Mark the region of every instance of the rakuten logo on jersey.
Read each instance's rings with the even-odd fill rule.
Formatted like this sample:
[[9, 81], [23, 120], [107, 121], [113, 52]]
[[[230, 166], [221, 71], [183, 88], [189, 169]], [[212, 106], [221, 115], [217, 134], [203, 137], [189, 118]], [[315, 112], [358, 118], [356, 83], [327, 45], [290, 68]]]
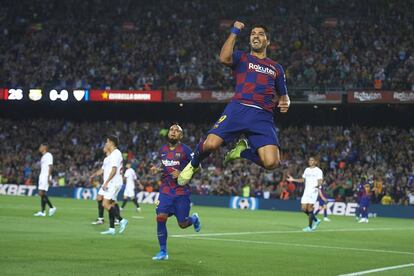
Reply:
[[167, 167], [171, 166], [175, 166], [180, 165], [180, 161], [172, 160], [162, 160], [163, 165]]
[[273, 70], [269, 68], [262, 66], [258, 64], [249, 63], [248, 65], [248, 69], [251, 70], [253, 70], [259, 73], [261, 73], [273, 76], [274, 77], [276, 77], [276, 72]]

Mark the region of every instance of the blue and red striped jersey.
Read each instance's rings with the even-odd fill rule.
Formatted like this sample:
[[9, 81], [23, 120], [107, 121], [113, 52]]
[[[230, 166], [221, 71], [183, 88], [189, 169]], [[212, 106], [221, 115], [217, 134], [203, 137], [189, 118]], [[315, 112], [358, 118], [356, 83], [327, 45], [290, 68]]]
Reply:
[[233, 97], [232, 101], [257, 106], [269, 112], [273, 112], [276, 105], [276, 92], [280, 96], [287, 95], [287, 90], [285, 74], [282, 66], [276, 62], [269, 58], [260, 59], [246, 52], [240, 51], [235, 51], [233, 54], [233, 63], [231, 67], [234, 72], [236, 81], [235, 95]]
[[182, 186], [178, 185], [177, 180], [173, 178], [171, 174], [175, 169], [181, 171], [182, 171], [187, 164], [191, 161], [192, 157], [192, 151], [186, 144], [178, 143], [174, 148], [170, 148], [168, 144], [162, 146], [159, 151], [159, 157], [161, 161], [162, 170], [161, 183], [160, 187], [159, 192], [170, 195], [186, 195], [190, 194], [190, 189], [189, 185]]

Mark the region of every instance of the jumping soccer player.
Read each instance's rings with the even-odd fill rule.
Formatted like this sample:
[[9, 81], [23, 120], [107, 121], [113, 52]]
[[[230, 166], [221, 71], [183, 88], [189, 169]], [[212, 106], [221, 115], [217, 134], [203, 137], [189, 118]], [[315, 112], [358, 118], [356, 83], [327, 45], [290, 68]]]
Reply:
[[287, 180], [290, 181], [302, 183], [305, 183], [305, 189], [301, 201], [301, 207], [304, 212], [308, 217], [309, 221], [309, 225], [302, 230], [305, 232], [311, 232], [315, 230], [319, 225], [321, 221], [315, 217], [314, 212], [314, 205], [317, 200], [319, 192], [319, 188], [322, 184], [323, 178], [323, 173], [321, 169], [316, 166], [317, 162], [314, 157], [310, 157], [308, 161], [309, 167], [306, 168], [302, 176], [302, 178], [296, 179], [289, 175]]
[[108, 210], [109, 214], [109, 220], [110, 226], [108, 230], [100, 233], [106, 235], [115, 235], [115, 220], [118, 215], [120, 222], [120, 227], [119, 232], [120, 234], [124, 232], [126, 228], [128, 223], [128, 219], [123, 219], [119, 214], [119, 208], [116, 207], [116, 199], [120, 189], [122, 185], [122, 177], [121, 173], [123, 161], [122, 153], [118, 150], [118, 137], [110, 135], [107, 139], [105, 146], [105, 150], [108, 154], [107, 158], [107, 162], [104, 163], [103, 171], [104, 179], [104, 183], [101, 188], [104, 192], [103, 199], [103, 207]]
[[221, 49], [220, 60], [222, 64], [229, 67], [234, 71], [236, 79], [235, 93], [231, 102], [227, 106], [219, 119], [208, 133], [206, 140], [199, 143], [197, 147], [193, 158], [180, 174], [177, 182], [181, 185], [187, 184], [199, 169], [200, 162], [206, 158], [213, 152], [217, 150], [221, 145], [230, 143], [236, 139], [243, 133], [248, 140], [240, 140], [232, 150], [225, 157], [224, 164], [236, 159], [243, 158], [247, 159], [266, 169], [274, 169], [280, 164], [279, 143], [273, 117], [273, 113], [277, 103], [276, 92], [279, 97], [277, 105], [282, 113], [287, 112], [290, 104], [287, 90], [284, 70], [281, 65], [267, 57], [266, 50], [270, 42], [268, 29], [263, 25], [256, 25], [252, 27], [250, 34], [250, 53], [241, 51], [233, 51], [237, 37], [245, 25], [240, 22], [236, 21], [228, 38]]
[[130, 163], [129, 162], [126, 166], [127, 169], [124, 174], [124, 177], [126, 181], [126, 184], [124, 192], [124, 198], [121, 209], [122, 210], [126, 205], [129, 200], [133, 200], [132, 201], [136, 207], [136, 210], [140, 213], [141, 209], [136, 199], [135, 198], [135, 185], [137, 181], [137, 176], [135, 172]]
[[327, 215], [327, 209], [328, 197], [326, 191], [326, 185], [322, 184], [319, 190], [318, 202], [319, 200], [319, 207], [317, 211], [316, 209], [315, 216], [321, 211], [323, 211], [324, 218], [323, 221], [327, 222], [331, 221], [330, 220]]
[[169, 216], [175, 215], [180, 228], [186, 228], [193, 225], [196, 232], [200, 232], [201, 226], [199, 217], [197, 213], [189, 216], [191, 206], [190, 195], [190, 189], [189, 185], [179, 186], [177, 181], [180, 171], [191, 161], [192, 152], [190, 148], [181, 142], [183, 135], [183, 129], [177, 124], [173, 124], [170, 128], [167, 137], [169, 143], [162, 146], [159, 153], [160, 165], [150, 167], [153, 174], [161, 172], [161, 183], [159, 191], [159, 203], [156, 209], [157, 231], [158, 239], [160, 247], [160, 252], [151, 259], [156, 260], [168, 260], [167, 245], [167, 232], [166, 223]]
[[371, 193], [370, 185], [369, 184], [365, 184], [364, 186], [364, 190], [361, 192], [359, 200], [359, 211], [361, 218], [358, 222], [361, 223], [367, 223], [369, 222], [368, 217], [368, 209], [370, 201]]
[[53, 167], [53, 158], [52, 154], [48, 150], [48, 144], [42, 143], [39, 147], [39, 151], [42, 155], [41, 162], [40, 160], [41, 169], [38, 182], [38, 193], [41, 198], [41, 210], [33, 215], [35, 216], [44, 217], [46, 216], [45, 209], [47, 204], [49, 207], [49, 216], [53, 216], [56, 212], [57, 208], [52, 205], [47, 195], [47, 193], [49, 186], [49, 181], [51, 181], [51, 175]]

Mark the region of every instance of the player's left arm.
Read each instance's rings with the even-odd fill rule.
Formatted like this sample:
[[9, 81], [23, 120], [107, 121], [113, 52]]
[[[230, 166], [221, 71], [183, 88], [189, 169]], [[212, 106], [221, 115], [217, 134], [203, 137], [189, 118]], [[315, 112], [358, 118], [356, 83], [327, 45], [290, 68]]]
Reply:
[[279, 100], [278, 107], [279, 107], [281, 112], [285, 114], [288, 110], [290, 105], [290, 99], [288, 95], [288, 93], [285, 73], [283, 68], [280, 64], [276, 64], [277, 72], [278, 70], [277, 76], [275, 80], [275, 89], [279, 96]]
[[48, 182], [51, 182], [52, 173], [53, 169], [53, 164], [51, 164], [49, 165], [48, 178]]
[[115, 166], [113, 167], [112, 168], [108, 178], [104, 184], [103, 183], [102, 188], [104, 191], [107, 187], [109, 183], [113, 178], [116, 174], [117, 170], [117, 167]]

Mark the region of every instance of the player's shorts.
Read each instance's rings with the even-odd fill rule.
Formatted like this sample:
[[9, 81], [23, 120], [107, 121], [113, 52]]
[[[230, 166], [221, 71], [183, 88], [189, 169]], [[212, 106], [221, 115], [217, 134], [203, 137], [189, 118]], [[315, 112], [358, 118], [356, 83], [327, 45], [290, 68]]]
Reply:
[[243, 105], [243, 104], [235, 102], [230, 102], [226, 107], [220, 118], [209, 132], [209, 134], [214, 134], [222, 138], [226, 144], [230, 143], [237, 139], [241, 134], [245, 134], [251, 148], [255, 150], [266, 145], [273, 145], [280, 146], [277, 134], [278, 130], [275, 126], [273, 114], [267, 111], [257, 108]]
[[100, 188], [99, 187], [98, 195], [100, 196], [104, 196], [105, 192], [102, 188], [102, 184]]
[[49, 185], [48, 179], [48, 175], [41, 175], [39, 176], [38, 185], [38, 190], [41, 190], [48, 191]]
[[103, 195], [104, 199], [111, 200], [117, 201], [117, 197], [122, 186], [122, 183], [121, 185], [111, 182], [108, 185], [106, 190], [104, 190], [104, 194]]
[[178, 222], [183, 222], [189, 216], [191, 205], [190, 195], [183, 195], [179, 196], [169, 195], [163, 193], [159, 193], [159, 203], [156, 209], [156, 214], [164, 213], [170, 216], [175, 215]]
[[364, 200], [360, 200], [359, 203], [359, 207], [362, 208], [368, 208], [369, 206], [369, 199], [362, 199]]
[[326, 205], [328, 203], [326, 202], [320, 198], [318, 198], [319, 206], [322, 207]]
[[134, 187], [129, 187], [127, 185], [124, 191], [124, 197], [135, 198], [135, 191]]
[[318, 194], [318, 190], [316, 187], [316, 189], [309, 191], [305, 191], [301, 199], [301, 204], [313, 204], [313, 205], [317, 202]]

